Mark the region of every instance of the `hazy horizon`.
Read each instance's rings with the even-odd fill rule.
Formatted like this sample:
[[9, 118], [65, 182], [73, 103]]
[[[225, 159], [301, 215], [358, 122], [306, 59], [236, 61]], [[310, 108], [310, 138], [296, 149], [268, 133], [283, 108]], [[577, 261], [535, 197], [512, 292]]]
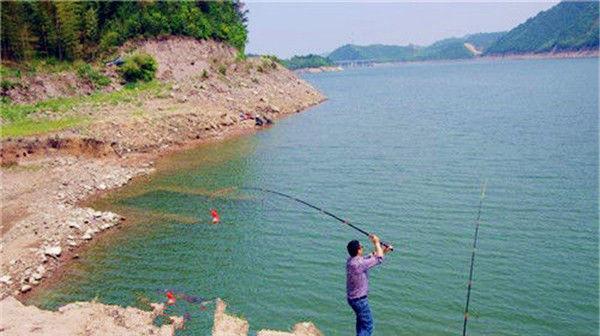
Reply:
[[378, 3], [368, 2], [344, 3], [286, 2], [246, 2], [245, 7], [249, 10], [248, 19], [249, 41], [246, 49], [246, 53], [271, 54], [286, 58], [296, 55], [329, 53], [336, 48], [346, 44], [428, 45], [441, 39], [479, 33], [495, 32], [509, 30], [543, 10], [547, 10], [559, 2], [553, 1], [541, 2], [487, 2], [465, 3], [427, 2], [429, 3], [389, 2]]

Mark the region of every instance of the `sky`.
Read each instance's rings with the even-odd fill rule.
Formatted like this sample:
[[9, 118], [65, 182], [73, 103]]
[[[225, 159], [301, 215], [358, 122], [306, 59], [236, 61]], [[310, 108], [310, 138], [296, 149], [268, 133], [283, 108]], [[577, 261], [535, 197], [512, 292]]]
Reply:
[[320, 54], [327, 53], [345, 44], [351, 43], [360, 45], [379, 44], [406, 45], [410, 44], [427, 45], [444, 38], [462, 36], [473, 33], [502, 31], [509, 30], [541, 11], [548, 9], [558, 3], [554, 1], [522, 2], [442, 2], [356, 2], [257, 2], [249, 0], [245, 2], [245, 8], [249, 10], [248, 17], [249, 42], [246, 48], [246, 53], [265, 54], [273, 54], [283, 58], [311, 53]]

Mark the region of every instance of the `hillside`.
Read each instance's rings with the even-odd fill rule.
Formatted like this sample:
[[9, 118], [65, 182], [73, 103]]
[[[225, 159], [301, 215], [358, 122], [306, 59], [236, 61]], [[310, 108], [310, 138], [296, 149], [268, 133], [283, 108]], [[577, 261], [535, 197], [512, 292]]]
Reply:
[[386, 45], [378, 44], [374, 45], [362, 46], [348, 44], [338, 48], [331, 52], [327, 57], [333, 61], [364, 60], [369, 60], [377, 62], [389, 62], [410, 60], [413, 59], [417, 51], [418, 46], [404, 46]]
[[465, 43], [468, 43], [476, 47], [479, 51], [486, 50], [503, 36], [506, 34], [506, 30], [501, 32], [481, 33], [472, 34], [468, 35], [463, 38]]
[[546, 11], [543, 11], [510, 31], [487, 49], [485, 55], [492, 55], [532, 53], [590, 50], [598, 49], [598, 37], [599, 21], [598, 17], [599, 5], [598, 1], [590, 2], [568, 2], [564, 1]]
[[171, 35], [188, 36], [200, 39], [210, 39], [228, 43], [242, 53], [247, 41], [246, 12], [239, 1], [141, 1], [137, 2], [77, 1], [28, 1], [2, 2], [1, 11], [2, 21], [0, 39], [3, 60], [24, 60], [46, 58], [71, 61], [81, 59], [89, 61], [110, 53], [129, 39]]

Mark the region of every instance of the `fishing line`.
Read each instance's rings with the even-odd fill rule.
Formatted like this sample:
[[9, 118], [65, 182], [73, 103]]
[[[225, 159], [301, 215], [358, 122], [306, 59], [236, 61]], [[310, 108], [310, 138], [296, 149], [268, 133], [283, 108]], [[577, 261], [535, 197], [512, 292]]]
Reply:
[[[318, 211], [337, 220], [342, 223], [345, 224], [366, 236], [370, 236], [370, 233], [360, 228], [346, 220], [330, 212], [316, 206], [307, 202], [287, 194], [272, 190], [263, 188], [253, 187], [242, 187], [238, 189], [245, 190], [253, 190], [268, 193], [274, 194], [294, 201], [302, 204]], [[381, 241], [381, 245], [391, 249], [393, 251], [392, 245], [388, 243]]]
[[485, 196], [486, 182], [484, 181], [482, 185], [477, 217], [476, 222], [473, 244], [473, 248], [471, 257], [469, 278], [468, 285], [466, 303], [464, 312], [464, 316], [463, 331], [462, 335], [466, 336], [466, 332], [468, 319], [468, 315], [470, 296], [472, 285], [472, 280], [474, 269], [474, 262], [477, 245], [478, 239], [478, 234], [480, 223], [481, 213], [483, 200]]

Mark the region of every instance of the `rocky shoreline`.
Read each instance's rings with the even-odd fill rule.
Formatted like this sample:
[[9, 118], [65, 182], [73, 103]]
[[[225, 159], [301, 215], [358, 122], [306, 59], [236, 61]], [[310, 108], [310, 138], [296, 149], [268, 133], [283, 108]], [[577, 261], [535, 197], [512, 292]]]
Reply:
[[313, 73], [332, 72], [336, 72], [343, 71], [343, 68], [340, 66], [320, 66], [322, 67], [302, 68], [294, 70], [295, 72], [300, 73]]
[[5, 336], [38, 335], [55, 336], [70, 335], [109, 336], [144, 335], [151, 335], [168, 336], [175, 335], [175, 330], [183, 328], [184, 322], [182, 317], [166, 316], [169, 322], [159, 327], [153, 324], [154, 320], [159, 316], [165, 316], [165, 306], [161, 304], [151, 304], [151, 311], [146, 311], [130, 307], [126, 308], [94, 302], [76, 302], [61, 307], [55, 312], [42, 310], [33, 306], [26, 306], [12, 297], [8, 297], [0, 301], [0, 309], [3, 313], [0, 323], [0, 332]]
[[236, 60], [234, 49], [218, 43], [177, 37], [168, 39], [137, 42], [135, 48], [152, 54], [159, 62], [158, 78], [165, 84], [162, 92], [141, 96], [139, 100], [101, 107], [83, 105], [69, 113], [89, 116], [94, 121], [83, 126], [50, 134], [2, 140], [1, 157], [2, 165], [2, 215], [0, 249], [2, 260], [0, 267], [0, 299], [9, 299], [11, 295], [21, 301], [32, 295], [41, 283], [59, 273], [61, 266], [77, 258], [80, 251], [104, 232], [111, 232], [128, 221], [114, 212], [102, 212], [80, 205], [86, 200], [125, 185], [130, 181], [153, 172], [154, 160], [170, 152], [257, 131], [254, 120], [242, 117], [248, 115], [276, 120], [322, 102], [325, 97], [290, 71], [266, 59]]
[[153, 170], [148, 163], [135, 164], [120, 162], [114, 159], [104, 159], [82, 158], [62, 155], [31, 160], [12, 167], [3, 169], [2, 198], [3, 219], [2, 234], [2, 276], [0, 280], [2, 284], [1, 297], [11, 294], [17, 296], [30, 291], [53, 273], [78, 247], [84, 245], [100, 233], [119, 225], [126, 219], [112, 212], [103, 212], [79, 206], [80, 202], [93, 195], [123, 186], [136, 176], [150, 174]]

